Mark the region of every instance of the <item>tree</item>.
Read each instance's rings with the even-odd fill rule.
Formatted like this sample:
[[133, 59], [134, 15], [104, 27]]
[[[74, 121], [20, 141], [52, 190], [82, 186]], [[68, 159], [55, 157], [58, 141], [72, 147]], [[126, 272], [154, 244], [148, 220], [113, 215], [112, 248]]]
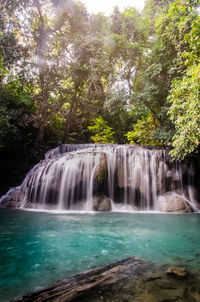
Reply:
[[[140, 31], [143, 38], [139, 41], [140, 51], [134, 73], [132, 74], [129, 86], [130, 100], [130, 105], [137, 108], [135, 117], [139, 120], [133, 121], [133, 130], [129, 130], [127, 134], [128, 141], [133, 141], [133, 137], [138, 136], [138, 133], [143, 133], [141, 140], [143, 144], [164, 145], [170, 144], [173, 131], [173, 126], [167, 114], [169, 106], [167, 99], [168, 94], [173, 77], [172, 68], [177, 55], [176, 48], [167, 41], [163, 39], [161, 31], [159, 27], [163, 24], [159, 21], [165, 16], [170, 1], [165, 2], [151, 0], [146, 2], [146, 3], [140, 22], [142, 25]], [[151, 134], [150, 136], [149, 129], [151, 129]], [[137, 142], [141, 141], [138, 137]], [[148, 122], [144, 121], [148, 118]], [[176, 68], [174, 68], [175, 73]]]
[[98, 143], [106, 144], [110, 144], [114, 143], [114, 132], [113, 132], [111, 127], [109, 127], [106, 121], [104, 121], [102, 117], [99, 117], [94, 120], [93, 121], [94, 125], [88, 126], [88, 129], [92, 132], [95, 134], [90, 138], [94, 141], [94, 143], [100, 144]]
[[170, 116], [175, 125], [176, 129], [176, 133], [173, 139], [173, 146], [174, 148], [171, 153], [175, 158], [183, 159], [192, 153], [197, 150], [200, 143], [200, 106], [199, 102], [200, 80], [200, 40], [199, 36], [200, 30], [200, 17], [196, 17], [196, 19], [192, 22], [190, 30], [184, 37], [189, 44], [188, 50], [183, 52], [182, 56], [185, 62], [186, 70], [182, 77], [178, 78], [173, 81], [171, 92], [169, 96], [169, 100], [171, 104], [171, 107], [169, 111]]
[[161, 146], [161, 144], [159, 140], [155, 138], [155, 130], [158, 125], [157, 126], [158, 122], [155, 119], [151, 114], [152, 113], [148, 113], [146, 116], [142, 116], [142, 118], [136, 122], [133, 126], [133, 131], [128, 132], [126, 135], [129, 142], [131, 144], [148, 145]]
[[[178, 132], [172, 99], [168, 97], [172, 83], [179, 85], [182, 78], [188, 86], [192, 71], [196, 75], [195, 64], [198, 65], [199, 52], [198, 45], [198, 21], [195, 26], [196, 14], [193, 8], [197, 6], [197, 1], [181, 0], [177, 2], [172, 1], [148, 0], [142, 13], [130, 7], [121, 12], [116, 7], [109, 18], [101, 14], [89, 15], [81, 2], [57, 0], [48, 0], [44, 2], [40, 0], [14, 1], [6, 0], [1, 2], [1, 44], [0, 48], [1, 56], [1, 89], [10, 95], [18, 100], [19, 108], [29, 100], [31, 104], [29, 108], [29, 119], [33, 127], [34, 137], [37, 129], [36, 144], [37, 148], [51, 142], [85, 142], [89, 140], [90, 132], [88, 128], [94, 120], [101, 117], [112, 129], [114, 140], [120, 143], [132, 142], [158, 145], [170, 145], [176, 128]], [[2, 124], [6, 125], [6, 121], [14, 120], [7, 101], [3, 99], [2, 92]], [[167, 114], [171, 105], [172, 110]], [[138, 136], [141, 131], [142, 139]]]
[[[177, 130], [173, 123], [174, 119], [169, 117], [168, 112], [171, 105], [168, 98], [173, 80], [178, 77], [181, 77], [186, 71], [185, 58], [189, 45], [189, 41], [185, 38], [190, 32], [193, 20], [196, 18], [196, 12], [192, 10], [189, 1], [177, 1], [159, 2], [159, 6], [155, 5], [155, 1], [153, 0], [147, 2], [144, 12], [145, 24], [149, 25], [148, 38], [146, 44], [146, 51], [144, 51], [141, 62], [137, 70], [137, 76], [135, 80], [133, 88], [134, 94], [132, 94], [132, 102], [138, 106], [144, 106], [144, 118], [150, 114], [153, 118], [149, 119], [149, 123], [146, 123], [146, 131], [148, 134], [148, 129], [152, 129], [151, 134], [151, 144], [171, 145], [174, 135]], [[145, 125], [141, 119], [134, 126], [134, 130], [128, 132], [129, 140], [140, 132], [144, 133], [145, 129]], [[149, 16], [154, 16], [150, 21]], [[149, 137], [147, 134], [147, 144]], [[144, 140], [145, 135], [143, 135], [143, 144]], [[153, 121], [150, 127], [150, 121]]]
[[175, 125], [176, 129], [176, 133], [173, 139], [173, 146], [174, 148], [171, 153], [175, 158], [183, 159], [187, 156], [193, 152], [197, 150], [200, 142], [200, 105], [199, 101], [200, 81], [200, 64], [188, 68], [184, 76], [179, 80], [174, 80], [169, 100], [172, 104], [172, 105], [169, 111], [171, 118]]

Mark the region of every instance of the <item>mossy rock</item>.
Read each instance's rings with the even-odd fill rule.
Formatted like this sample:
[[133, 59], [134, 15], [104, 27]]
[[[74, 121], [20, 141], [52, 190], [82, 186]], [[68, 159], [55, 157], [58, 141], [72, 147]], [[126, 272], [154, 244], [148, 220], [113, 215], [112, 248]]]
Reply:
[[99, 161], [94, 173], [94, 178], [97, 183], [101, 184], [105, 182], [107, 182], [108, 175], [107, 158], [106, 154], [104, 153], [103, 152], [100, 156]]

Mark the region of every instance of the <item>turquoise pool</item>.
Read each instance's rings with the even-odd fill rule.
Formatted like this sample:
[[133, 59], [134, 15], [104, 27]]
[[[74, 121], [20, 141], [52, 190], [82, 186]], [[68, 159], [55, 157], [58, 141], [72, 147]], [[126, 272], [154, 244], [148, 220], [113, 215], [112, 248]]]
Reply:
[[200, 268], [200, 214], [175, 215], [143, 213], [106, 213], [92, 214], [70, 213], [57, 214], [1, 209], [0, 214], [0, 302], [8, 301], [29, 291], [36, 290], [53, 282], [76, 274], [97, 266], [113, 262], [131, 256], [138, 256], [161, 264], [166, 263], [184, 264], [192, 269]]

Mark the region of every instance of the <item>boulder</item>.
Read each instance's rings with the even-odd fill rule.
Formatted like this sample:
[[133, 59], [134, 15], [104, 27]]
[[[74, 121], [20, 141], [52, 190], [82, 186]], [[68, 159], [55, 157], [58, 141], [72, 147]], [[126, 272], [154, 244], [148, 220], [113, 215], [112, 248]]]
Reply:
[[10, 190], [6, 195], [1, 198], [1, 206], [9, 207], [12, 208], [20, 207], [21, 205], [21, 203], [19, 201], [21, 193], [21, 192], [19, 188], [20, 187], [18, 187], [14, 188], [10, 189]]
[[191, 208], [184, 197], [180, 195], [179, 195], [175, 192], [166, 192], [168, 193], [161, 194], [158, 198], [158, 202], [160, 211], [165, 212], [186, 213], [188, 213], [192, 212]]
[[106, 211], [110, 211], [111, 209], [111, 200], [107, 197], [104, 195], [102, 194], [99, 196], [94, 197], [93, 202], [93, 210], [95, 211], [99, 211], [103, 212]]

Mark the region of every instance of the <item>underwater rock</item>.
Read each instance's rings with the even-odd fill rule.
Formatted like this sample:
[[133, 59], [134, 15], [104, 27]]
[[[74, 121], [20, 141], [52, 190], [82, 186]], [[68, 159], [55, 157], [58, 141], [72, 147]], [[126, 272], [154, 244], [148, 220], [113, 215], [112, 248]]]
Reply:
[[175, 267], [169, 267], [167, 271], [166, 270], [166, 274], [171, 275], [173, 275], [181, 278], [186, 277], [188, 273], [186, 269], [185, 268]]
[[107, 197], [104, 195], [102, 194], [99, 196], [94, 197], [93, 202], [93, 210], [96, 211], [110, 211], [111, 209], [111, 200]]
[[187, 202], [186, 198], [183, 197], [175, 192], [166, 192], [168, 193], [161, 194], [158, 198], [158, 202], [160, 211], [165, 212], [171, 212], [184, 213], [188, 213], [192, 212], [190, 205]]

